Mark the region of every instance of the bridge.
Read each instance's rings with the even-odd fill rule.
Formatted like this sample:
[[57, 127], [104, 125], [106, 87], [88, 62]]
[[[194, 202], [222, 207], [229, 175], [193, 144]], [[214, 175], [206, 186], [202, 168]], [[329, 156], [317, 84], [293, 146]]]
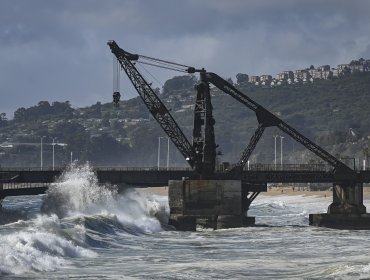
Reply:
[[[330, 166], [318, 164], [314, 165], [310, 164], [288, 164], [276, 166], [272, 164], [251, 164], [248, 170], [243, 170], [242, 176], [242, 180], [253, 184], [248, 191], [255, 192], [266, 192], [266, 183], [331, 183], [344, 180], [341, 174], [336, 174], [330, 171]], [[148, 167], [144, 168], [132, 167], [96, 167], [92, 169], [96, 175], [99, 183], [103, 184], [124, 185], [134, 187], [152, 187], [167, 186], [169, 180], [195, 179], [198, 177], [191, 168], [166, 168]], [[53, 170], [50, 168], [21, 168], [10, 168], [2, 167], [0, 171], [0, 198], [4, 198], [8, 196], [35, 195], [45, 193], [49, 186], [57, 180], [65, 169], [57, 168]], [[356, 181], [359, 183], [370, 183], [370, 169], [357, 171], [357, 177]], [[232, 180], [236, 177], [227, 171], [218, 170], [214, 174], [214, 179], [225, 180]]]
[[[140, 187], [147, 186], [169, 186], [170, 224], [181, 230], [194, 230], [197, 223], [204, 222], [206, 226], [217, 228], [238, 227], [255, 223], [254, 219], [246, 215], [250, 205], [259, 193], [267, 190], [267, 183], [333, 183], [333, 203], [329, 206], [327, 214], [310, 215], [310, 224], [321, 226], [349, 228], [370, 229], [370, 218], [363, 203], [363, 182], [370, 182], [370, 170], [354, 170], [293, 128], [277, 116], [253, 100], [229, 82], [212, 72], [156, 58], [130, 53], [120, 48], [115, 41], [109, 41], [108, 45], [116, 60], [114, 79], [117, 83], [120, 70], [124, 71], [151, 114], [181, 154], [190, 167], [186, 169], [128, 168], [93, 168], [100, 183], [123, 184]], [[210, 88], [211, 84], [255, 113], [258, 125], [248, 144], [242, 152], [238, 162], [226, 169], [220, 170], [216, 165], [217, 145], [215, 141], [213, 109]], [[195, 99], [192, 144], [187, 138], [169, 110], [135, 66], [139, 63], [200, 76], [195, 89]], [[311, 165], [249, 165], [249, 159], [266, 129], [275, 127], [302, 145], [318, 157], [325, 164]], [[0, 171], [0, 198], [11, 195], [34, 194], [44, 193], [50, 183], [54, 182], [63, 170], [7, 169], [3, 167]], [[120, 94], [116, 83], [113, 95], [114, 106], [119, 106]]]

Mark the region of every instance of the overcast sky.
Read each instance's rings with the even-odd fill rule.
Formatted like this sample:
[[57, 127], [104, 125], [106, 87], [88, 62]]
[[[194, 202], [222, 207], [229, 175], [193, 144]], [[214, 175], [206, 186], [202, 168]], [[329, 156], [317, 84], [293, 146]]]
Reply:
[[[43, 99], [50, 102], [68, 100], [76, 107], [90, 105], [99, 101], [109, 103], [112, 99], [112, 56], [106, 44], [107, 40], [114, 39], [120, 46], [128, 51], [179, 62], [197, 67], [203, 67], [222, 76], [234, 78], [240, 72], [252, 75], [270, 74], [274, 76], [280, 71], [300, 69], [313, 65], [317, 66], [327, 64], [332, 66], [362, 57], [370, 59], [370, 1], [312, 0], [257, 0], [253, 1], [233, 0], [134, 0], [129, 1], [73, 0], [0, 0], [0, 112], [7, 112], [10, 118], [15, 108], [33, 106]], [[121, 87], [125, 99], [137, 95], [126, 78], [122, 77]], [[146, 68], [164, 84], [166, 78], [179, 74]]]

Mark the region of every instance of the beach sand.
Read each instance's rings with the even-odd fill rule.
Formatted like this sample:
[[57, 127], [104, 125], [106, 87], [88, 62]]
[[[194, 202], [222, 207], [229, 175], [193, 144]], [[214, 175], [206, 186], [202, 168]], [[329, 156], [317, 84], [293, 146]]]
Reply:
[[[310, 191], [306, 188], [293, 186], [279, 186], [275, 187], [268, 188], [267, 192], [262, 192], [263, 195], [268, 196], [287, 195], [291, 196], [295, 195], [314, 196], [326, 197], [332, 199], [332, 190], [318, 191]], [[168, 187], [152, 187], [150, 188], [137, 188], [138, 192], [143, 192], [154, 193], [152, 194], [167, 196], [168, 194]], [[370, 199], [370, 187], [364, 187], [364, 199]]]

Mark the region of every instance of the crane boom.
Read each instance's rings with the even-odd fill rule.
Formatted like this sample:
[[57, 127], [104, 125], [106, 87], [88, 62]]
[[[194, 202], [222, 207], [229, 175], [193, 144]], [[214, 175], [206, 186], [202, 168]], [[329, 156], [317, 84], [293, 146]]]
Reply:
[[243, 93], [241, 92], [228, 82], [216, 74], [215, 73], [207, 72], [206, 76], [209, 82], [213, 84], [218, 88], [234, 98], [256, 113], [257, 118], [260, 125], [252, 139], [251, 143], [245, 150], [241, 159], [238, 164], [244, 166], [251, 153], [251, 149], [255, 147], [256, 143], [259, 139], [263, 132], [262, 127], [276, 126], [284, 132], [300, 143], [319, 157], [333, 166], [336, 171], [353, 172], [353, 170], [316, 144], [304, 136], [292, 127], [253, 100]]
[[195, 166], [196, 157], [192, 146], [168, 110], [147, 82], [136, 68], [133, 62], [138, 60], [139, 56], [125, 51], [119, 47], [115, 41], [108, 41], [108, 45], [122, 67], [138, 93], [153, 116], [171, 140], [181, 153], [192, 168]]

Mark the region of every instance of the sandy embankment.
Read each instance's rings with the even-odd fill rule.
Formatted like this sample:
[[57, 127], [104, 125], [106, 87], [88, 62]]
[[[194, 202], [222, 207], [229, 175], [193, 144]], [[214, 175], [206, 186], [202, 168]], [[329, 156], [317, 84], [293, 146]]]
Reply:
[[164, 187], [157, 187], [141, 188], [137, 188], [136, 190], [140, 192], [145, 192], [154, 194], [159, 195], [168, 196], [168, 187], [166, 186]]
[[[332, 192], [331, 190], [321, 191], [311, 191], [307, 190], [307, 188], [286, 186], [281, 186], [277, 187], [273, 187], [270, 189], [268, 188], [267, 192], [262, 192], [263, 195], [268, 196], [287, 195], [291, 196], [295, 195], [316, 196], [326, 197], [331, 199], [332, 197]], [[147, 192], [159, 195], [167, 196], [168, 194], [168, 187], [152, 187], [150, 188], [139, 188], [136, 190], [140, 191]], [[370, 188], [365, 186], [364, 191], [364, 199], [370, 199]]]

